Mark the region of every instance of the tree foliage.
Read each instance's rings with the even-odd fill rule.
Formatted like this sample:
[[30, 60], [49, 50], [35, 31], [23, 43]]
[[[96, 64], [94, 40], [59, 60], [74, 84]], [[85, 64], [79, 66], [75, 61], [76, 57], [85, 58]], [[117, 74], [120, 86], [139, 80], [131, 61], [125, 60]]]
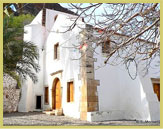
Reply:
[[37, 47], [30, 42], [24, 42], [23, 39], [24, 29], [24, 25], [30, 22], [33, 18], [33, 16], [29, 15], [19, 15], [21, 16], [13, 17], [4, 17], [3, 24], [3, 72], [8, 74], [12, 77], [17, 80], [19, 87], [20, 85], [20, 81], [19, 77], [23, 78], [21, 79], [26, 79], [28, 75], [32, 80], [33, 82], [37, 82], [37, 77], [35, 73], [39, 71], [39, 66], [36, 62], [39, 56], [38, 54]]
[[[86, 27], [83, 34], [87, 37], [85, 42], [92, 42], [96, 44], [95, 49], [100, 45], [105, 42], [109, 41], [110, 45], [109, 51], [106, 56], [104, 63], [108, 64], [116, 65], [120, 63], [127, 63], [132, 61], [136, 63], [136, 67], [142, 61], [146, 71], [150, 67], [151, 63], [155, 58], [160, 56], [160, 4], [156, 3], [90, 3], [84, 4], [80, 3], [69, 3], [69, 9], [73, 10], [78, 14], [78, 18], [83, 17], [86, 24], [92, 27]], [[72, 29], [75, 23], [74, 22], [70, 28]], [[90, 30], [93, 28], [93, 31]], [[97, 33], [95, 33], [95, 29]]]

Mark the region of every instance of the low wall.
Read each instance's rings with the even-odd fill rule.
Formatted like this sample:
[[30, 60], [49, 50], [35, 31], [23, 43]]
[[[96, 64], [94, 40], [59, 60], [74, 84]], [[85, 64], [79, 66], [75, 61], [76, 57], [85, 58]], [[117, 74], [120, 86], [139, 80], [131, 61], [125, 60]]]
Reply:
[[13, 112], [17, 111], [18, 105], [20, 94], [20, 89], [16, 89], [17, 84], [16, 80], [13, 79], [13, 78], [6, 74], [4, 74], [3, 77], [3, 112]]

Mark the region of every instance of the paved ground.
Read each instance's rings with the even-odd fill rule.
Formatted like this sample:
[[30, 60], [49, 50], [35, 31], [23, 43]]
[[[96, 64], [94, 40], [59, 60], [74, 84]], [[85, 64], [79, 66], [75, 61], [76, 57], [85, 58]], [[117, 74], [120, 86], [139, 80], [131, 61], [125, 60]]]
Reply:
[[19, 126], [29, 126], [27, 125], [36, 126], [69, 126], [81, 126], [79, 125], [86, 126], [90, 126], [88, 125], [97, 126], [103, 126], [105, 125], [112, 126], [121, 125], [119, 126], [126, 125], [137, 126], [141, 125], [146, 126], [151, 126], [151, 125], [155, 126], [159, 126], [160, 124], [160, 122], [159, 121], [155, 122], [151, 122], [133, 121], [122, 120], [120, 121], [111, 121], [97, 122], [93, 122], [81, 121], [81, 120], [68, 117], [64, 116], [56, 116], [52, 115], [52, 116], [44, 114], [41, 112], [31, 112], [29, 113], [4, 113], [3, 116], [3, 122], [4, 126], [14, 126], [12, 125]]

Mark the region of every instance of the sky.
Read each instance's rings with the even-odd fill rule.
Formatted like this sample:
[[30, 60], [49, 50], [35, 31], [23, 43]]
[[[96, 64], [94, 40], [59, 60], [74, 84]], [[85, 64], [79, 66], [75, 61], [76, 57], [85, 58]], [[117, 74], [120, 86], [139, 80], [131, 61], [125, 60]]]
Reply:
[[[104, 3], [103, 5], [99, 7], [99, 8], [95, 10], [95, 13], [96, 15], [100, 15], [100, 17], [96, 16], [96, 19], [100, 19], [101, 20], [105, 18], [103, 17], [102, 19], [101, 15], [104, 11], [103, 7], [104, 9], [105, 7]], [[73, 9], [69, 9], [71, 8], [69, 4], [71, 3], [59, 3], [61, 6], [66, 8], [74, 12], [78, 11], [75, 9], [71, 10]], [[89, 3], [84, 3], [83, 2], [82, 7], [88, 6], [91, 4]], [[91, 13], [91, 12], [93, 9], [94, 8], [90, 9], [87, 11], [88, 14]], [[91, 19], [91, 21], [89, 21], [89, 24], [93, 24], [94, 23]], [[83, 19], [87, 22], [88, 19], [86, 18]], [[80, 4], [79, 2], [78, 4]], [[94, 4], [95, 4], [95, 3], [94, 2]]]

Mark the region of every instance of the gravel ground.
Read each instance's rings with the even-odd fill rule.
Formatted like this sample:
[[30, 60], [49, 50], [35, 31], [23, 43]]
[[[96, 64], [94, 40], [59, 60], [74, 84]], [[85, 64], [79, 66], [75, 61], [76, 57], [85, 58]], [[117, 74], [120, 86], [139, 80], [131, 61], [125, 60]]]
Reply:
[[21, 113], [15, 112], [17, 113], [4, 113], [3, 116], [3, 122], [4, 126], [40, 126], [69, 126], [90, 126], [88, 125], [95, 126], [101, 126], [105, 125], [112, 126], [117, 126], [115, 125], [124, 126], [122, 125], [137, 126], [141, 125], [144, 126], [158, 126], [160, 125], [160, 121], [151, 122], [133, 121], [128, 120], [114, 121], [109, 121], [97, 122], [93, 122], [81, 121], [81, 120], [68, 117], [64, 116], [60, 116], [48, 115], [44, 114], [41, 112], [37, 112]]

